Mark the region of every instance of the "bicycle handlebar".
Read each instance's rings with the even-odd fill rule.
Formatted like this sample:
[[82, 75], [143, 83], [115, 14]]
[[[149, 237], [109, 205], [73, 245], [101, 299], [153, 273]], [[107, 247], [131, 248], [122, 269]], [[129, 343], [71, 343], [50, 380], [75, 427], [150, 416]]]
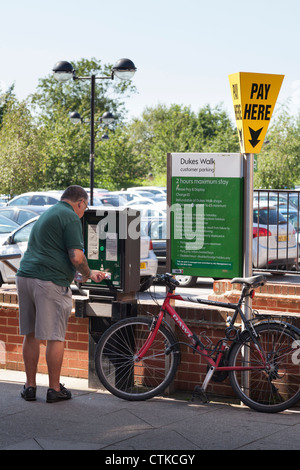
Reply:
[[180, 284], [174, 277], [173, 275], [169, 273], [164, 273], [166, 274], [157, 275], [156, 277], [157, 281], [158, 281], [162, 282], [171, 287], [179, 286]]

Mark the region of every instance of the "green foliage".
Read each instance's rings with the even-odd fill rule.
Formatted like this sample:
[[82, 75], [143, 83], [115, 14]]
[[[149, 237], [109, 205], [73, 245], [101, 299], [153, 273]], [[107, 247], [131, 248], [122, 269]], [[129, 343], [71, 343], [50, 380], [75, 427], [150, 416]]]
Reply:
[[9, 88], [6, 92], [2, 92], [2, 90], [0, 90], [0, 129], [2, 124], [5, 113], [6, 113], [15, 99], [15, 96], [13, 92], [14, 88], [14, 84], [9, 87]]
[[294, 117], [290, 116], [284, 108], [277, 117], [268, 132], [268, 141], [264, 145], [261, 152], [258, 157], [258, 170], [254, 178], [254, 184], [256, 188], [277, 189], [292, 189], [300, 177], [300, 116]]
[[160, 105], [155, 108], [147, 108], [144, 112], [141, 119], [136, 119], [129, 127], [129, 131], [135, 144], [135, 153], [139, 155], [143, 160], [145, 165], [144, 170], [145, 177], [151, 171], [156, 178], [161, 172], [166, 172], [166, 157], [167, 153], [181, 152], [221, 152], [238, 151], [238, 141], [236, 133], [231, 124], [229, 118], [223, 110], [219, 107], [212, 109], [208, 105], [201, 109], [196, 113], [192, 112], [189, 107], [184, 107], [174, 104], [168, 108], [164, 105]]
[[15, 101], [11, 101], [3, 117], [2, 125], [0, 135], [0, 165], [1, 169], [0, 176], [0, 189], [1, 193], [12, 195], [21, 193], [42, 186], [45, 176], [45, 165], [46, 161], [43, 152], [43, 132], [34, 125], [33, 119], [28, 109], [26, 102], [19, 103]]
[[[51, 189], [63, 189], [72, 183], [88, 187], [90, 183], [90, 80], [76, 80], [61, 84], [50, 75], [40, 80], [36, 93], [23, 102], [18, 102], [11, 86], [7, 92], [0, 94], [0, 192], [12, 195], [30, 190]], [[240, 152], [237, 133], [226, 112], [219, 106], [213, 108], [207, 105], [195, 112], [189, 107], [173, 104], [169, 106], [163, 105], [145, 109], [141, 117], [125, 125], [124, 120], [126, 113], [123, 99], [136, 91], [132, 83], [115, 80], [96, 80], [95, 121], [99, 119], [105, 111], [111, 111], [116, 119], [110, 130], [96, 127], [94, 174], [94, 186], [113, 190], [136, 185], [166, 185], [166, 153], [179, 152], [209, 153], [214, 152]], [[300, 181], [300, 117], [291, 117], [286, 109], [281, 109], [273, 119], [268, 134], [268, 143], [264, 145], [258, 157], [258, 170], [255, 174], [254, 187], [259, 188], [291, 188]], [[73, 63], [77, 76], [110, 76], [111, 64], [104, 65], [97, 59], [83, 59]], [[68, 117], [71, 111], [78, 111], [86, 122], [75, 126]], [[109, 134], [109, 141], [100, 140], [104, 131]], [[153, 173], [153, 180], [149, 181], [148, 174]]]

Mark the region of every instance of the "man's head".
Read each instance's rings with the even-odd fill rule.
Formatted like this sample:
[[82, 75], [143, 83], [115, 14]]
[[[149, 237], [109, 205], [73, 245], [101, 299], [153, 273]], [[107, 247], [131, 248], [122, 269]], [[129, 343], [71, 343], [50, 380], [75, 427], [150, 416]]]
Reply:
[[86, 191], [80, 186], [76, 185], [72, 185], [67, 188], [64, 192], [61, 197], [61, 201], [65, 201], [69, 203], [73, 208], [76, 213], [80, 218], [82, 217], [85, 210], [88, 206], [88, 195]]

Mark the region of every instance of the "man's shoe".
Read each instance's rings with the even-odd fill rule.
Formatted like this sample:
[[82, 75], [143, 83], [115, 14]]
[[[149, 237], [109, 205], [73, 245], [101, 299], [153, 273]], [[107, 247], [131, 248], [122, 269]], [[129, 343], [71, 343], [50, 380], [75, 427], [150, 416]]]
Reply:
[[36, 387], [34, 387], [30, 386], [26, 388], [24, 384], [23, 390], [21, 392], [21, 396], [24, 400], [29, 401], [35, 401], [36, 399]]
[[60, 390], [59, 392], [51, 388], [48, 389], [47, 394], [47, 400], [46, 398], [47, 403], [53, 403], [66, 400], [71, 399], [72, 396], [70, 391], [65, 388], [61, 383], [60, 385]]

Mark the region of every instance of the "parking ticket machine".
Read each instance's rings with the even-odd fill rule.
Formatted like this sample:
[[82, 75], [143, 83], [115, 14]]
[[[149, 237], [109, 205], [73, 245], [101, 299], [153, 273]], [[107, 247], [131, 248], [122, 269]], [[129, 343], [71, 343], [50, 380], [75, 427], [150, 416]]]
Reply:
[[84, 283], [77, 282], [77, 289], [74, 289], [73, 296], [75, 303], [75, 317], [89, 317], [89, 328], [90, 332], [89, 347], [89, 383], [91, 387], [99, 385], [94, 369], [93, 360], [95, 346], [101, 335], [113, 322], [125, 317], [136, 315], [137, 310], [136, 299], [136, 294], [139, 290], [140, 282], [140, 216], [137, 211], [129, 208], [92, 207], [85, 211], [82, 221], [85, 253], [90, 269], [103, 270], [109, 274], [109, 279], [96, 283], [90, 280]]

